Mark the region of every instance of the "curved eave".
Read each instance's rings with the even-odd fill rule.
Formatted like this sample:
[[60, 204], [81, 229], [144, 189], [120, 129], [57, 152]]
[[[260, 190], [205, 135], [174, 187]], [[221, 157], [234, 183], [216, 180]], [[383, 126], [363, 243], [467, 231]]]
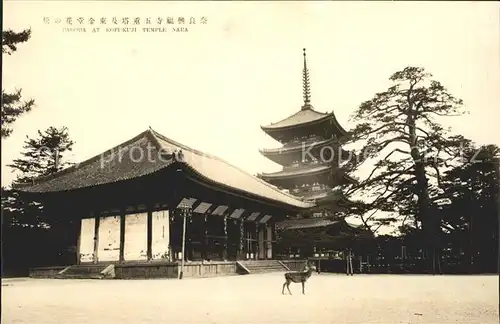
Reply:
[[160, 171], [166, 168], [183, 168], [189, 171], [186, 175], [186, 177], [191, 180], [209, 188], [213, 190], [227, 193], [231, 195], [241, 197], [247, 200], [251, 200], [259, 203], [263, 203], [277, 208], [298, 211], [310, 208], [314, 206], [314, 204], [302, 201], [296, 198], [296, 204], [292, 204], [268, 198], [246, 191], [217, 182], [204, 176], [186, 163], [177, 161], [148, 174], [145, 174], [139, 177], [125, 178], [110, 182], [103, 182], [88, 186], [82, 186], [69, 189], [61, 190], [31, 191], [30, 192], [29, 187], [23, 186], [23, 189], [14, 189], [16, 190], [28, 194], [48, 195], [46, 194], [58, 194], [66, 192], [74, 192], [78, 190], [91, 188], [103, 185], [125, 182], [132, 179], [137, 179]]
[[[314, 193], [306, 195], [301, 195], [301, 196], [305, 201], [309, 201], [318, 202], [330, 195], [330, 193], [325, 191], [325, 192]], [[317, 207], [316, 205], [315, 207]]]
[[303, 172], [297, 171], [300, 173], [282, 175], [270, 173], [263, 173], [259, 174], [259, 177], [264, 180], [267, 181], [287, 179], [297, 178], [306, 176], [310, 176], [317, 175], [325, 173], [330, 173], [331, 168], [327, 168], [325, 169], [318, 170], [316, 171], [312, 171], [306, 170]]
[[[24, 194], [37, 195], [45, 195], [50, 194], [69, 193], [74, 192], [80, 190], [90, 189], [96, 187], [115, 184], [137, 179], [144, 178], [159, 172], [171, 166], [175, 162], [172, 160], [165, 164], [152, 171], [144, 173], [138, 176], [125, 176], [115, 179], [108, 181], [100, 181], [89, 184], [76, 186], [70, 188], [66, 188], [62, 189], [57, 187], [53, 189], [37, 189], [36, 187], [40, 184], [44, 183], [37, 183], [34, 185], [26, 183], [14, 185], [12, 189], [16, 191], [21, 192]], [[31, 188], [35, 188], [34, 190]]]
[[187, 175], [189, 179], [196, 182], [209, 187], [214, 190], [221, 191], [234, 195], [242, 197], [247, 200], [251, 200], [262, 203], [263, 202], [276, 207], [297, 211], [310, 208], [314, 206], [314, 204], [301, 201], [296, 198], [296, 204], [292, 204], [268, 198], [263, 197], [247, 191], [232, 187], [222, 183], [218, 182], [206, 177], [188, 164], [186, 163], [178, 162], [183, 164], [181, 165], [190, 172], [194, 176]]
[[338, 231], [333, 235], [327, 235], [331, 238], [337, 239], [344, 236], [353, 238], [356, 237], [366, 237], [371, 236], [371, 232], [367, 230], [362, 226], [347, 223], [345, 219], [339, 220], [328, 220], [327, 218], [319, 219], [311, 218], [312, 219], [296, 221], [296, 225], [289, 221], [283, 221], [282, 224], [287, 224], [288, 226], [285, 225], [284, 228], [281, 228], [282, 234], [288, 233], [290, 234], [300, 232], [304, 234], [308, 232], [314, 235], [320, 234], [313, 231], [319, 230], [325, 234], [330, 230], [335, 229]]
[[[286, 156], [288, 155], [301, 154], [303, 149], [302, 147], [295, 148], [295, 147], [292, 149], [284, 149], [284, 150], [277, 148], [279, 149], [259, 149], [259, 154], [260, 152], [263, 156], [276, 162], [276, 160], [280, 160], [280, 157]], [[333, 142], [328, 142], [330, 143], [319, 144], [315, 144], [314, 150], [319, 149], [321, 149], [325, 147], [329, 147], [327, 146]], [[344, 156], [348, 154], [350, 152], [349, 151], [342, 149], [342, 153]], [[308, 148], [314, 144], [310, 144], [312, 145], [307, 145], [305, 148], [310, 151], [310, 148]]]
[[48, 193], [67, 192], [75, 190], [89, 188], [101, 185], [110, 184], [118, 182], [137, 178], [154, 173], [170, 165], [173, 161], [173, 154], [168, 154], [168, 160], [163, 163], [149, 169], [149, 171], [141, 173], [140, 175], [131, 176], [129, 173], [124, 176], [116, 177], [110, 180], [95, 181], [85, 185], [77, 185], [71, 188], [63, 189], [56, 188], [47, 190], [41, 189], [37, 190], [36, 188], [50, 181], [52, 181], [62, 176], [70, 174], [75, 171], [103, 159], [103, 158], [114, 154], [123, 148], [143, 138], [149, 139], [158, 150], [160, 147], [156, 140], [150, 131], [146, 131], [112, 148], [90, 158], [84, 161], [49, 175], [38, 177], [32, 180], [32, 183], [16, 183], [12, 185], [12, 189], [18, 191], [25, 193], [42, 194]]
[[[199, 174], [198, 178], [202, 179], [202, 183], [212, 185], [217, 190], [225, 190], [235, 195], [241, 195], [248, 199], [279, 206], [283, 209], [301, 209], [310, 208], [311, 204], [301, 201], [296, 197], [282, 192], [265, 181], [258, 179], [230, 164], [214, 156], [208, 155], [173, 141], [150, 129], [133, 139], [120, 144], [117, 148], [146, 147], [147, 143], [152, 143], [157, 147], [158, 153], [162, 155], [166, 152], [166, 159], [156, 159], [152, 161], [144, 159], [139, 163], [125, 158], [120, 161], [110, 160], [103, 168], [101, 155], [83, 162], [78, 166], [61, 171], [48, 178], [36, 179], [34, 183], [15, 186], [15, 190], [26, 192], [38, 192], [42, 194], [52, 192], [68, 192], [142, 177], [174, 165], [182, 168], [185, 166], [190, 168], [190, 174]], [[114, 158], [118, 157], [113, 150], [108, 150], [109, 155]], [[185, 155], [177, 156], [174, 152], [183, 150]], [[231, 181], [234, 177], [242, 177], [241, 181]]]
[[167, 168], [175, 162], [172, 154], [168, 154], [168, 159], [156, 164], [151, 164], [148, 168], [144, 168], [144, 171], [133, 173], [129, 173], [130, 169], [123, 171], [117, 172], [117, 174], [107, 179], [105, 177], [97, 179], [88, 179], [87, 183], [79, 184], [74, 184], [71, 179], [67, 180], [61, 184], [53, 181], [59, 182], [60, 178], [91, 164], [101, 159], [104, 154], [110, 152], [114, 152], [117, 148], [124, 147], [145, 135], [150, 138], [151, 134], [147, 131], [114, 148], [92, 158], [47, 176], [35, 178], [32, 183], [27, 183], [13, 184], [11, 189], [26, 194], [33, 194], [42, 195], [64, 193], [74, 192], [78, 190], [90, 189], [95, 187], [117, 183], [142, 178], [151, 175]]
[[338, 140], [331, 138], [333, 139], [328, 139], [321, 141], [313, 142], [304, 144], [304, 143], [297, 144], [297, 145], [286, 148], [285, 147], [269, 149], [259, 149], [260, 153], [265, 156], [270, 155], [277, 155], [284, 154], [301, 152], [303, 148], [308, 148], [312, 146], [319, 148], [325, 147], [330, 144], [336, 143], [339, 141]]
[[272, 134], [284, 131], [291, 130], [299, 128], [312, 126], [320, 124], [331, 121], [335, 125], [339, 131], [339, 135], [346, 136], [348, 133], [340, 124], [336, 118], [335, 114], [332, 112], [322, 117], [311, 121], [278, 127], [272, 125], [260, 126], [263, 131], [267, 134], [272, 137]]

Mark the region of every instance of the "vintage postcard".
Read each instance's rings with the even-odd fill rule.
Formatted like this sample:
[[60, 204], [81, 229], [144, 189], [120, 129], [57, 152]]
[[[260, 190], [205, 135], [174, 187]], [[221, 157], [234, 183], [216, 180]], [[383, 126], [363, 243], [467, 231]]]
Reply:
[[1, 125], [2, 159], [2, 319], [4, 323], [350, 323], [498, 323], [500, 180], [500, 31], [499, 6], [496, 2], [322, 1], [38, 1], [5, 0], [2, 35], [2, 102]]

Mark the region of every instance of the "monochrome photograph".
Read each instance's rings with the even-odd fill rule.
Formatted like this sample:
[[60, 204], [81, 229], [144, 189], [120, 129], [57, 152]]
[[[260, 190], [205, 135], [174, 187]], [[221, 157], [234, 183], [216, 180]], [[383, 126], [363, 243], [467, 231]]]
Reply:
[[279, 323], [498, 323], [500, 258], [500, 109], [500, 7], [496, 2], [326, 1], [46, 1], [3, 0], [2, 43], [2, 110], [1, 114], [2, 318], [3, 323]]

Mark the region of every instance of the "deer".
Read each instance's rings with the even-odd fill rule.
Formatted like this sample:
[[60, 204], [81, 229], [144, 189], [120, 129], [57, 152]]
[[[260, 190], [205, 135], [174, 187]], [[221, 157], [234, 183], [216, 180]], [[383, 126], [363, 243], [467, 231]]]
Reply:
[[282, 290], [282, 294], [284, 294], [285, 287], [285, 285], [290, 295], [292, 295], [292, 294], [289, 287], [292, 282], [297, 283], [301, 283], [302, 285], [302, 294], [305, 294], [305, 285], [306, 281], [310, 278], [312, 274], [316, 269], [314, 265], [306, 263], [305, 268], [303, 271], [298, 271], [288, 272], [284, 274], [285, 279], [285, 283], [283, 285]]

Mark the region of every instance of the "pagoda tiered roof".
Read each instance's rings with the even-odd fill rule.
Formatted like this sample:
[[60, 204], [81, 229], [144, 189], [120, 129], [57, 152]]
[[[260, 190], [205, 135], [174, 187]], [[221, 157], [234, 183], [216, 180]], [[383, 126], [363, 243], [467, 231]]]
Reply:
[[[294, 167], [285, 168], [280, 171], [269, 173], [262, 173], [258, 174], [258, 177], [270, 183], [279, 183], [280, 180], [292, 179], [306, 177], [312, 177], [316, 176], [325, 177], [332, 176], [336, 174], [334, 165], [329, 164], [307, 164]], [[352, 184], [357, 182], [357, 180], [347, 174], [348, 173], [343, 172], [340, 178], [340, 183], [335, 183], [332, 185], [345, 184]]]
[[292, 141], [285, 144], [282, 147], [269, 149], [260, 149], [259, 151], [264, 155], [281, 154], [296, 151], [301, 151], [305, 147], [315, 146], [319, 147], [329, 145], [327, 144], [332, 144], [337, 142], [337, 140], [333, 138], [327, 139], [322, 139], [318, 140], [317, 138], [313, 138], [305, 141]]
[[[92, 158], [48, 176], [33, 179], [32, 183], [22, 184], [17, 184], [14, 189], [25, 192], [37, 193], [60, 192], [92, 187], [146, 176], [167, 168], [176, 168], [181, 165], [208, 184], [212, 184], [219, 188], [263, 200], [269, 201], [300, 209], [309, 208], [315, 205], [305, 202], [294, 196], [281, 191], [268, 183], [217, 157], [183, 145], [164, 136], [151, 129], [149, 129], [133, 138], [111, 149]], [[138, 161], [132, 151], [150, 152], [154, 158], [143, 158]], [[155, 149], [151, 152], [150, 147]]]
[[[341, 159], [345, 158], [347, 152], [341, 148], [341, 143], [348, 133], [338, 122], [333, 112], [323, 113], [315, 110], [311, 103], [309, 77], [305, 49], [304, 50], [303, 87], [304, 103], [300, 110], [292, 115], [278, 122], [260, 127], [270, 136], [282, 143], [282, 148], [260, 149], [261, 154], [284, 167], [281, 171], [269, 173], [260, 173], [259, 177], [270, 183], [286, 188], [291, 189], [297, 185], [318, 183], [329, 186], [335, 186], [339, 183], [333, 183], [339, 180], [342, 184], [356, 181], [343, 172], [341, 177], [336, 176], [336, 171], [341, 163]], [[324, 198], [330, 194], [328, 190], [322, 193], [303, 192], [302, 197], [311, 196], [316, 200]], [[307, 150], [307, 156], [304, 156], [304, 150]]]
[[299, 111], [277, 122], [262, 126], [261, 129], [269, 135], [278, 141], [284, 143], [288, 142], [295, 137], [301, 137], [315, 134], [326, 139], [334, 137], [338, 139], [345, 137], [348, 133], [339, 123], [333, 111], [329, 113], [325, 113], [315, 110], [311, 103], [311, 95], [309, 75], [309, 71], [307, 67], [306, 54], [304, 49], [303, 85], [303, 91], [304, 103]]
[[344, 136], [348, 133], [339, 123], [336, 118], [335, 114], [333, 112], [327, 113], [323, 113], [315, 110], [312, 105], [304, 105], [301, 110], [286, 118], [278, 122], [269, 124], [270, 125], [261, 126], [261, 129], [267, 133], [272, 133], [289, 129], [321, 124], [324, 123], [330, 125], [338, 130], [338, 135]]
[[294, 162], [302, 160], [304, 158], [303, 154], [305, 151], [316, 157], [322, 157], [328, 161], [333, 161], [333, 159], [337, 159], [340, 163], [343, 158], [349, 158], [349, 152], [343, 149], [340, 142], [335, 138], [324, 139], [316, 137], [313, 137], [302, 141], [298, 140], [291, 141], [278, 148], [266, 149], [259, 149], [260, 153], [274, 162], [283, 166], [287, 166]]
[[286, 178], [294, 177], [307, 176], [324, 173], [331, 173], [332, 166], [328, 164], [311, 164], [302, 166], [286, 168], [280, 171], [275, 172], [271, 173], [263, 173], [259, 174], [259, 177], [265, 180], [279, 179]]

